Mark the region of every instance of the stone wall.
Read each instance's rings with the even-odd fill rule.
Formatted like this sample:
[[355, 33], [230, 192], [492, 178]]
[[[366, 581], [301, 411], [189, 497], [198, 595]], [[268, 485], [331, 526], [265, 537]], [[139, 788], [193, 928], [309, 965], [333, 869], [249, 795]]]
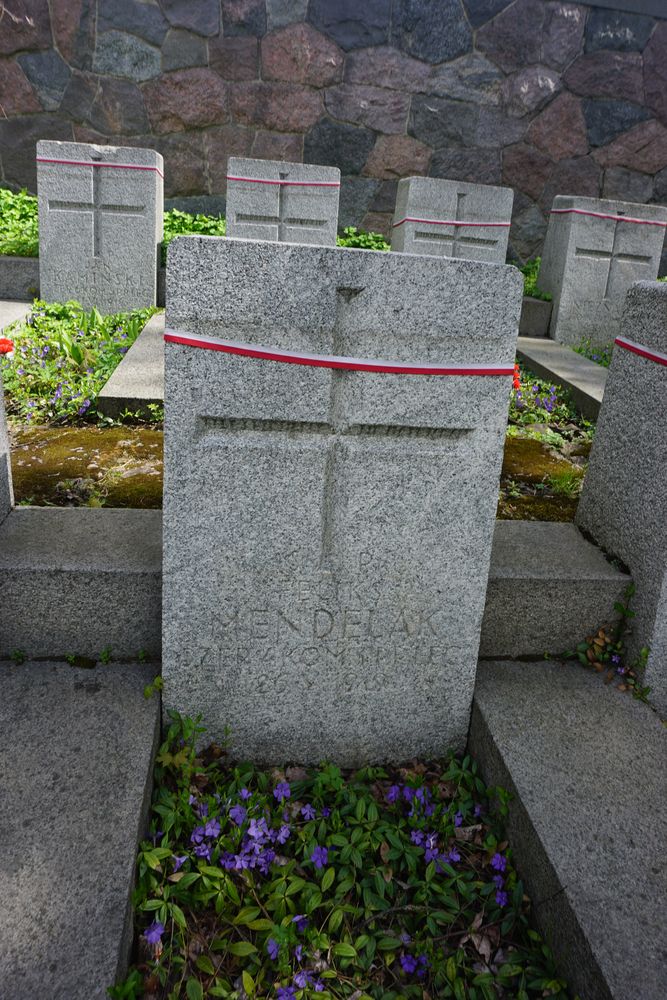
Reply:
[[183, 208], [224, 210], [226, 160], [230, 154], [332, 164], [342, 171], [341, 221], [387, 232], [398, 178], [412, 173], [505, 185], [516, 189], [510, 252], [521, 259], [540, 251], [552, 198], [556, 193], [621, 198], [639, 202], [667, 201], [667, 8], [662, 18], [552, 0], [156, 0], [8, 0], [0, 26], [0, 145], [2, 184], [35, 190], [35, 142], [42, 138], [152, 146], [166, 159], [165, 197]]

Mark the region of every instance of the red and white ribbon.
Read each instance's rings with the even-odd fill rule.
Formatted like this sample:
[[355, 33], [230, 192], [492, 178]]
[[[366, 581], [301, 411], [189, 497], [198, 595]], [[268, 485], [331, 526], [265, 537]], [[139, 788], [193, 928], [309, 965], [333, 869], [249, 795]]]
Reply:
[[621, 215], [600, 213], [581, 209], [570, 208], [568, 209], [552, 209], [550, 214], [574, 214], [615, 221], [621, 221], [634, 224], [658, 226], [663, 228], [667, 227], [667, 221], [647, 220]]
[[329, 187], [340, 188], [340, 182], [310, 181], [292, 181], [285, 179], [264, 179], [241, 176], [236, 176], [228, 175], [225, 180], [230, 181], [258, 184], [286, 186], [313, 187]]
[[316, 354], [273, 348], [210, 337], [198, 336], [180, 330], [166, 330], [164, 336], [166, 342], [211, 350], [263, 360], [316, 367], [369, 372], [412, 375], [461, 376], [512, 376], [514, 371], [513, 364], [486, 365], [482, 364], [452, 364], [442, 365], [427, 363], [392, 362], [387, 360]]
[[511, 222], [495, 222], [473, 221], [449, 220], [440, 220], [426, 219], [411, 217], [406, 217], [397, 222], [392, 224], [394, 229], [408, 222], [431, 225], [453, 226], [460, 227], [485, 227], [483, 228], [495, 227], [510, 228]]
[[117, 169], [151, 171], [157, 172], [162, 177], [164, 176], [162, 172], [157, 166], [134, 164], [125, 164], [109, 162], [95, 161], [79, 161], [42, 157], [36, 157], [38, 163], [67, 165], [70, 166], [103, 167]]
[[667, 367], [667, 355], [654, 349], [650, 349], [645, 346], [620, 336], [615, 339], [615, 344], [629, 351], [656, 363]]

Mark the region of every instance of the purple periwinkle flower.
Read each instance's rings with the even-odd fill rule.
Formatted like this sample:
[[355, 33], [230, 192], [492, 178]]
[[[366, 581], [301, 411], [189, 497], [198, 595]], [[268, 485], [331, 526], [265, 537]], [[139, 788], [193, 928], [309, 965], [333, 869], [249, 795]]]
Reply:
[[294, 950], [294, 956], [296, 960], [300, 963], [302, 960], [303, 950], [303, 946], [299, 943]]
[[292, 923], [295, 923], [297, 931], [300, 933], [304, 932], [308, 925], [308, 919], [305, 915], [297, 914], [292, 919]]
[[287, 987], [278, 987], [276, 995], [277, 1000], [293, 1000], [296, 996], [296, 990], [292, 985]]
[[310, 983], [312, 978], [309, 972], [303, 970], [299, 970], [295, 975], [293, 981], [294, 985], [299, 989], [305, 989]]
[[155, 945], [160, 943], [163, 933], [164, 935], [165, 928], [163, 924], [158, 921], [153, 921], [146, 929], [144, 933], [144, 937], [149, 944]]
[[316, 846], [310, 858], [310, 859], [314, 864], [317, 869], [321, 869], [327, 864], [328, 858], [328, 850], [326, 847]]
[[461, 812], [457, 811], [454, 818], [454, 823], [455, 827], [459, 827], [462, 825], [463, 821], [463, 816]]
[[424, 843], [425, 836], [423, 831], [417, 829], [411, 831], [411, 839], [412, 843], [418, 846], [422, 846]]
[[331, 814], [331, 809], [327, 807], [323, 807], [321, 811], [321, 814], [322, 818], [328, 818]]
[[506, 868], [507, 860], [505, 856], [499, 853], [495, 853], [491, 859], [491, 867], [497, 871], [504, 872]]
[[475, 818], [479, 818], [481, 815], [482, 811], [482, 807], [479, 803], [475, 803], [473, 814]]
[[611, 655], [611, 662], [616, 665], [620, 663], [621, 662], [621, 658], [620, 654], [616, 653], [615, 653]]
[[214, 838], [219, 836], [220, 832], [220, 824], [218, 819], [215, 818], [208, 821], [205, 825], [204, 831], [206, 836]]
[[393, 803], [397, 801], [400, 796], [400, 786], [396, 785], [391, 785], [387, 790], [385, 794], [385, 798], [388, 803]]
[[503, 889], [504, 885], [504, 877], [500, 874], [494, 875], [492, 880], [497, 889]]
[[210, 862], [211, 859], [211, 849], [210, 845], [206, 844], [199, 844], [194, 848], [194, 852], [197, 857], [203, 858]]
[[626, 668], [622, 666], [618, 666], [620, 667], [617, 667], [616, 672], [618, 675], [625, 675], [626, 673]]
[[311, 804], [307, 804], [301, 808], [301, 815], [308, 821], [316, 819], [316, 812]]
[[283, 824], [276, 835], [276, 841], [281, 845], [285, 844], [288, 839], [289, 839], [291, 831], [289, 825]]
[[410, 944], [412, 940], [410, 934], [406, 932], [402, 932], [400, 935], [400, 939], [402, 943], [406, 946]]
[[275, 962], [278, 957], [280, 948], [278, 943], [272, 938], [268, 938], [266, 945], [266, 949], [269, 956], [271, 960]]
[[279, 801], [282, 801], [284, 799], [290, 798], [291, 792], [289, 783], [285, 782], [279, 782], [276, 786], [273, 792], [274, 797]]
[[190, 839], [192, 843], [196, 844], [200, 844], [203, 842], [205, 835], [205, 830], [204, 826], [197, 826], [193, 831]]
[[174, 872], [178, 871], [182, 866], [187, 859], [187, 855], [179, 856], [173, 855], [174, 866], [173, 868]]
[[245, 801], [251, 797], [251, 792], [245, 787], [241, 789], [239, 794], [241, 799]]
[[416, 958], [408, 953], [401, 955], [400, 960], [401, 967], [406, 974], [410, 975], [416, 972], [418, 963]]
[[507, 892], [501, 890], [497, 890], [495, 896], [496, 902], [499, 907], [504, 907], [508, 905], [509, 899]]
[[241, 826], [245, 820], [247, 813], [246, 809], [240, 805], [237, 804], [229, 810], [229, 815], [234, 824], [238, 826]]

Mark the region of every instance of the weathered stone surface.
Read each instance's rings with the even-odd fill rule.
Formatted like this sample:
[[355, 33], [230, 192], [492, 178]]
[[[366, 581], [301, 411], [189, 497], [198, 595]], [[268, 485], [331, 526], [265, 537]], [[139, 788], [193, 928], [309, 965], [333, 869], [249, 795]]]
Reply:
[[587, 7], [570, 3], [564, 3], [559, 0], [545, 5], [544, 23], [543, 25], [541, 61], [560, 70], [568, 66], [581, 50]]
[[[3, 992], [14, 1000], [28, 1000], [39, 995], [77, 1000], [104, 1000], [109, 985], [125, 977], [132, 945], [131, 891], [139, 839], [145, 835], [149, 809], [153, 758], [159, 736], [159, 703], [141, 694], [156, 669], [150, 665], [113, 663], [85, 671], [65, 663], [27, 662], [21, 666], [5, 662], [0, 669], [3, 694], [1, 722], [6, 738], [0, 765], [0, 792], [3, 802], [3, 863], [0, 886], [5, 902], [0, 920], [3, 943], [0, 968]], [[46, 940], [50, 943], [48, 969], [32, 958]]]
[[160, 0], [161, 8], [170, 24], [174, 27], [186, 28], [206, 37], [215, 36], [220, 32], [220, 0], [197, 0], [197, 3], [193, 3], [189, 0]]
[[166, 71], [199, 66], [204, 66], [208, 64], [208, 57], [207, 44], [205, 39], [184, 29], [172, 28], [168, 32], [162, 47], [162, 69]]
[[449, 97], [459, 100], [473, 100], [478, 104], [496, 105], [500, 103], [501, 84], [504, 78], [502, 73], [488, 60], [479, 53], [472, 52], [448, 64], [433, 68], [427, 85], [420, 88], [422, 92]]
[[[163, 236], [163, 162], [160, 154], [148, 149], [40, 141], [37, 146], [38, 159], [70, 162], [38, 162], [37, 171], [39, 207], [40, 253], [40, 292], [47, 301], [77, 300], [86, 308], [97, 307], [102, 313], [114, 313], [155, 304], [158, 248]], [[145, 169], [114, 169], [113, 164], [134, 165]], [[71, 165], [71, 160], [91, 165]]]
[[[586, 337], [594, 344], [608, 343], [618, 334], [625, 296], [631, 284], [639, 280], [652, 280], [657, 276], [665, 230], [659, 226], [617, 221], [618, 216], [667, 223], [667, 207], [575, 197], [558, 196], [554, 200], [539, 276], [539, 287], [554, 296], [550, 336], [561, 343], [578, 344]], [[579, 214], [567, 212], [576, 208]]]
[[475, 145], [498, 150], [506, 145], [511, 145], [524, 139], [528, 126], [528, 119], [509, 116], [497, 108], [483, 105], [479, 110], [475, 139]]
[[297, 22], [305, 21], [307, 13], [308, 4], [308, 0], [267, 0], [266, 6], [267, 10], [267, 30], [271, 31], [288, 25]]
[[231, 90], [231, 101], [233, 118], [241, 124], [256, 125], [271, 130], [294, 132], [305, 132], [319, 119], [323, 111], [321, 94], [316, 90], [297, 85], [280, 82], [254, 81], [235, 85]]
[[407, 176], [411, 174], [427, 174], [432, 152], [430, 147], [409, 136], [399, 135], [379, 136], [364, 169], [364, 174], [383, 179], [393, 179]]
[[102, 78], [90, 111], [89, 118], [92, 127], [103, 134], [141, 134], [148, 131], [149, 123], [142, 92], [135, 84], [130, 81], [110, 78]]
[[153, 404], [162, 405], [164, 398], [164, 313], [160, 312], [150, 319], [98, 394], [96, 403], [98, 412], [117, 420], [123, 412], [140, 413], [145, 419], [150, 417], [149, 405]]
[[348, 53], [345, 62], [345, 81], [349, 83], [375, 85], [381, 80], [384, 86], [392, 90], [402, 90], [406, 92], [431, 92], [428, 85], [432, 72], [432, 67], [389, 46], [379, 46]]
[[391, 15], [391, 0], [365, 0], [363, 7], [355, 0], [338, 0], [334, 5], [328, 0], [310, 0], [308, 11], [308, 20], [319, 30], [330, 36], [345, 51], [377, 45], [385, 45], [388, 41], [389, 27]]
[[454, 179], [481, 184], [499, 184], [501, 180], [501, 155], [499, 150], [495, 150], [450, 146], [434, 152], [431, 162], [430, 175], [434, 177]]
[[93, 59], [93, 69], [96, 73], [124, 77], [139, 82], [151, 79], [159, 75], [161, 70], [161, 57], [159, 49], [130, 34], [115, 30], [111, 30], [97, 35], [97, 41]]
[[398, 185], [397, 181], [385, 180], [380, 185], [373, 198], [370, 203], [370, 213], [384, 215], [390, 212], [389, 223], [391, 227], [391, 217], [395, 208], [397, 189]]
[[479, 29], [476, 36], [476, 47], [488, 56], [490, 60], [507, 72], [517, 71], [532, 63], [539, 63], [541, 54], [541, 43], [540, 39], [546, 6], [538, 0], [517, 0], [513, 4], [500, 12], [496, 18]]
[[537, 205], [518, 192], [515, 196], [514, 205], [515, 213], [512, 220], [512, 227], [510, 233], [510, 247], [516, 254], [520, 261], [528, 260], [540, 253], [546, 232], [547, 226], [544, 216]]
[[645, 203], [651, 200], [654, 187], [653, 178], [643, 173], [616, 166], [605, 170], [604, 177], [602, 195], [604, 199], [630, 199], [634, 202]]
[[[293, 243], [336, 246], [340, 181], [340, 171], [336, 168], [287, 162], [231, 157], [228, 161], [227, 192], [227, 236], [235, 238]], [[253, 183], [246, 178], [273, 183]], [[280, 180], [288, 181], [286, 185], [275, 183]], [[233, 180], [234, 176], [245, 180]]]
[[521, 143], [504, 149], [502, 156], [503, 180], [507, 185], [518, 189], [534, 199], [538, 199], [548, 179], [554, 162], [547, 155], [532, 147]]
[[620, 98], [633, 102], [642, 103], [644, 98], [644, 90], [641, 54], [634, 52], [616, 52], [603, 50], [580, 56], [567, 70], [564, 76], [564, 80], [568, 88], [576, 94], [586, 97], [597, 97]]
[[438, 6], [437, 17], [433, 17], [433, 8], [431, 0], [395, 0], [392, 17], [392, 42], [398, 48], [420, 59], [434, 64], [453, 60], [472, 49], [472, 32], [463, 10], [460, 0], [441, 0]]
[[[163, 158], [165, 166], [165, 197], [172, 197], [176, 194], [182, 195], [195, 194], [208, 190], [208, 181], [204, 148], [204, 136], [208, 136], [208, 132], [190, 132], [164, 136], [151, 137], [151, 141], [156, 145]], [[210, 165], [211, 174], [215, 165]]]
[[367, 231], [382, 234], [386, 239], [390, 239], [391, 227], [391, 215], [388, 213], [370, 212], [365, 215], [361, 221], [361, 228]]
[[587, 128], [587, 135], [590, 145], [595, 147], [606, 145], [618, 136], [651, 117], [650, 111], [638, 105], [618, 100], [590, 100], [584, 99], [582, 103], [583, 112]]
[[338, 167], [343, 175], [360, 173], [375, 143], [375, 136], [370, 130], [342, 124], [323, 118], [304, 136], [304, 162], [319, 163]]
[[660, 202], [667, 201], [667, 167], [657, 173], [654, 178], [655, 191], [654, 191], [656, 200]]
[[562, 93], [550, 105], [535, 118], [528, 129], [527, 135], [528, 141], [544, 153], [551, 156], [555, 161], [579, 155], [585, 155], [588, 151], [587, 130], [581, 100], [568, 93]]
[[[165, 39], [169, 25], [159, 5], [133, 0], [97, 0], [97, 32], [102, 33], [113, 30], [130, 33], [153, 45], [161, 46]], [[77, 6], [69, 0], [61, 0], [62, 5]]]
[[[165, 707], [203, 713], [213, 739], [230, 723], [233, 755], [268, 761], [330, 759], [349, 764], [386, 759], [402, 760], [464, 746], [488, 569], [507, 412], [506, 380], [381, 377], [278, 364], [167, 344], [165, 358], [166, 490], [164, 516], [164, 642]], [[245, 340], [286, 349], [393, 359], [505, 364], [513, 361], [522, 288], [521, 276], [512, 268], [408, 255], [185, 236], [170, 249], [168, 327], [223, 337], [242, 329]], [[195, 579], [208, 581], [197, 602], [183, 602]], [[199, 530], [185, 532], [195, 510]], [[407, 297], [410, 309], [395, 308]], [[262, 281], [247, 280], [261, 271]]]
[[663, 122], [667, 125], [667, 59], [664, 55], [667, 51], [667, 23], [662, 21], [657, 24], [654, 32], [643, 54], [644, 72], [644, 85], [647, 104]]
[[[628, 565], [636, 584], [631, 654], [636, 655], [644, 644], [651, 649], [644, 683], [651, 687], [651, 699], [661, 713], [667, 709], [667, 676], [664, 669], [667, 652], [667, 500], [664, 485], [664, 471], [667, 466], [667, 412], [664, 403], [667, 387], [667, 367], [615, 345], [589, 465], [576, 520], [603, 547]], [[621, 326], [621, 336], [667, 357], [667, 284], [644, 281], [628, 290]], [[667, 219], [667, 209], [650, 206], [655, 218]], [[644, 252], [653, 253], [656, 242], [654, 238]]]
[[643, 51], [656, 22], [650, 17], [603, 8], [591, 10], [586, 24], [585, 41], [585, 52], [591, 52], [601, 49], [624, 51]]
[[77, 122], [84, 122], [88, 120], [91, 113], [92, 106], [99, 89], [99, 83], [98, 78], [91, 75], [79, 73], [75, 71], [72, 75], [61, 102], [60, 111]]
[[16, 8], [15, 17], [10, 18], [6, 11], [3, 17], [0, 33], [0, 55], [9, 55], [15, 52], [30, 50], [48, 49], [52, 44], [50, 18], [47, 0], [23, 0], [20, 6]]
[[233, 156], [250, 156], [255, 138], [255, 130], [234, 124], [229, 124], [209, 129], [202, 133], [202, 139], [206, 157], [206, 171], [210, 179], [210, 188], [213, 193], [221, 194], [226, 191], [226, 180], [228, 159]]
[[264, 38], [261, 45], [262, 65], [262, 77], [266, 80], [279, 80], [310, 85], [316, 87], [325, 87], [339, 82], [342, 78], [343, 54], [336, 44], [307, 23], [298, 23], [272, 33]]
[[160, 78], [145, 85], [143, 91], [152, 128], [159, 133], [181, 131], [189, 128], [220, 124], [229, 118], [228, 88], [217, 74], [210, 69], [192, 68], [163, 74]]
[[4, 183], [21, 187], [26, 186], [31, 191], [36, 192], [36, 175], [35, 148], [37, 141], [44, 137], [63, 140], [72, 139], [72, 126], [70, 122], [63, 121], [50, 114], [35, 114], [24, 117], [18, 117], [4, 120], [0, 118], [0, 145], [4, 175]]
[[304, 138], [302, 134], [277, 133], [261, 130], [257, 130], [251, 149], [247, 155], [261, 159], [283, 160], [297, 163], [303, 161], [303, 154]]
[[602, 167], [621, 166], [653, 174], [660, 170], [667, 161], [667, 128], [656, 120], [651, 120], [639, 125], [619, 137], [607, 146], [595, 151], [593, 156]]
[[227, 36], [244, 35], [251, 35], [262, 38], [266, 31], [266, 6], [264, 0], [222, 0], [223, 34]]
[[351, 225], [358, 226], [360, 221], [368, 212], [381, 187], [381, 182], [376, 179], [354, 176], [342, 177], [339, 205], [339, 227], [343, 228]]
[[259, 41], [253, 36], [234, 36], [227, 38], [219, 36], [210, 40], [208, 44], [209, 54], [209, 64], [223, 79], [235, 81], [247, 81], [257, 79], [259, 74]]
[[510, 4], [513, 0], [463, 0], [464, 6], [468, 15], [468, 19], [473, 27], [477, 28], [493, 18]]
[[408, 95], [382, 88], [349, 84], [342, 84], [326, 90], [324, 100], [327, 111], [336, 119], [366, 126], [385, 133], [405, 134], [410, 99]]
[[0, 524], [11, 511], [14, 502], [13, 493], [10, 448], [5, 412], [3, 383], [0, 375]]
[[38, 100], [34, 90], [18, 62], [8, 59], [0, 59], [0, 94], [2, 94], [1, 103], [4, 114], [7, 118], [17, 115], [39, 111], [43, 108]]
[[555, 197], [562, 191], [577, 191], [583, 195], [595, 198], [599, 197], [601, 181], [601, 172], [595, 160], [590, 156], [574, 157], [562, 160], [555, 164], [551, 171], [548, 181], [539, 199], [541, 205], [546, 212], [550, 211]]
[[70, 66], [82, 69], [90, 69], [92, 65], [92, 55], [94, 47], [97, 7], [96, 0], [51, 0], [50, 6], [53, 37], [59, 52]]
[[445, 98], [430, 95], [422, 97], [418, 95], [412, 99], [407, 133], [435, 148], [447, 147], [453, 142], [471, 146], [475, 140], [480, 109], [473, 103], [449, 100]]
[[18, 61], [25, 74], [37, 92], [42, 106], [45, 110], [54, 110], [58, 108], [70, 78], [71, 70], [54, 49], [42, 52], [26, 54], [18, 57]]
[[[410, 177], [399, 181], [391, 238], [392, 251], [480, 261], [505, 264], [512, 208], [513, 193], [510, 189], [445, 179]], [[460, 221], [461, 225], [454, 225], [453, 221]], [[475, 223], [471, 227], [464, 223]]]
[[503, 104], [509, 114], [521, 117], [529, 113], [538, 111], [561, 91], [562, 85], [558, 74], [547, 68], [540, 66], [533, 66], [525, 69], [507, 78], [502, 88], [503, 98]]

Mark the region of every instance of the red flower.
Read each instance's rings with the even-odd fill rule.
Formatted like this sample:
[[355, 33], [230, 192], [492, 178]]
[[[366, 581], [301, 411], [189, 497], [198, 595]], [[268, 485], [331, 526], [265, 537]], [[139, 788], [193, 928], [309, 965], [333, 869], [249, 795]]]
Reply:
[[11, 339], [5, 338], [0, 338], [0, 355], [12, 353], [14, 350], [14, 344]]

